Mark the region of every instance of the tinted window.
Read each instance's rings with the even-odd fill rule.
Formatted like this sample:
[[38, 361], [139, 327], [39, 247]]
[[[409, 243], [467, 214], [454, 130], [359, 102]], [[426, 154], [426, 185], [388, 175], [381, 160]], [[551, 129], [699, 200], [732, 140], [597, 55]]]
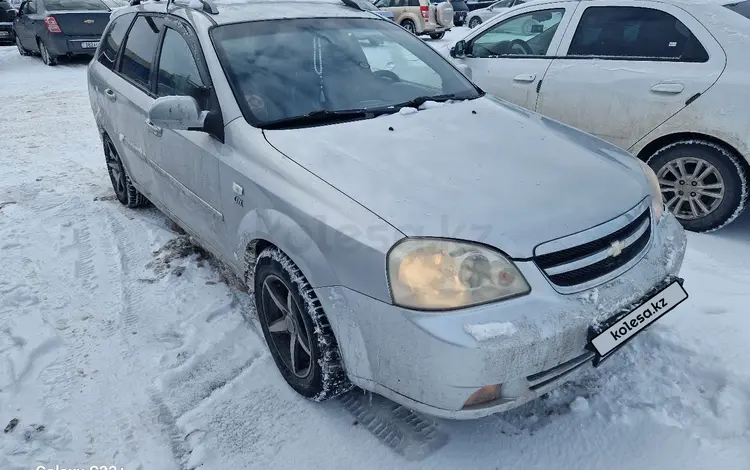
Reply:
[[420, 0], [408, 0], [408, 6], [417, 7], [421, 6], [420, 5]]
[[197, 99], [201, 105], [202, 109], [207, 109], [207, 103], [205, 103], [203, 88], [204, 84], [200, 76], [196, 61], [185, 39], [178, 33], [171, 29], [167, 29], [162, 48], [157, 79], [157, 96], [179, 95], [184, 96], [191, 96]]
[[120, 67], [120, 72], [137, 84], [145, 88], [149, 88], [152, 65], [156, 50], [159, 36], [163, 27], [163, 21], [161, 17], [145, 16], [138, 16], [135, 21], [126, 40], [125, 47], [122, 57]]
[[750, 1], [737, 2], [739, 3], [736, 3], [723, 5], [727, 8], [747, 18], [750, 18]]
[[104, 3], [99, 0], [44, 0], [44, 5], [47, 11], [68, 11], [73, 10], [96, 11], [109, 11], [109, 8]]
[[131, 13], [116, 18], [112, 23], [102, 42], [98, 59], [99, 62], [109, 69], [113, 69], [115, 64], [116, 58], [121, 44], [135, 14]]
[[486, 58], [500, 56], [545, 56], [557, 29], [557, 28], [565, 13], [565, 9], [556, 9], [524, 13], [500, 22], [479, 36], [471, 43], [470, 54], [474, 57]]
[[704, 62], [708, 60], [707, 52], [684, 24], [668, 13], [655, 9], [635, 7], [590, 7], [585, 10], [578, 26], [567, 55], [650, 59]]

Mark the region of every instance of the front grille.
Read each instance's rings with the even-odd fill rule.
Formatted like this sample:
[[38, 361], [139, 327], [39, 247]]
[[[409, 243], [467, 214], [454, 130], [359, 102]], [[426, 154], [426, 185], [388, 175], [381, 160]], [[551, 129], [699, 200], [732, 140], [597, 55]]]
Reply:
[[[553, 284], [566, 288], [583, 285], [604, 277], [625, 266], [639, 256], [647, 248], [651, 235], [651, 225], [650, 210], [647, 208], [632, 221], [604, 237], [569, 248], [541, 255], [535, 256], [535, 262], [544, 272]], [[615, 243], [620, 252], [616, 256], [612, 256], [615, 251]]]

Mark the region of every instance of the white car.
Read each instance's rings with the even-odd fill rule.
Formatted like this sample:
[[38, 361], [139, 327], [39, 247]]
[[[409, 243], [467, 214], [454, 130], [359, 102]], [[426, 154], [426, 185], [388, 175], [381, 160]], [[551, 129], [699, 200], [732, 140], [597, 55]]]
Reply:
[[492, 4], [487, 7], [478, 9], [471, 11], [467, 17], [466, 21], [469, 28], [473, 28], [514, 6], [526, 3], [527, 0], [502, 0]]
[[[467, 66], [475, 83], [492, 94], [553, 119], [588, 132], [629, 151], [652, 166], [659, 178], [667, 208], [677, 216], [685, 228], [694, 231], [713, 231], [731, 222], [743, 211], [748, 195], [747, 176], [750, 171], [750, 112], [748, 86], [750, 35], [750, 0], [728, 4], [688, 1], [615, 0], [559, 1], [537, 0], [504, 12], [473, 30], [448, 51], [457, 65]], [[552, 129], [559, 129], [558, 123], [545, 120]], [[533, 21], [531, 32], [521, 27]]]

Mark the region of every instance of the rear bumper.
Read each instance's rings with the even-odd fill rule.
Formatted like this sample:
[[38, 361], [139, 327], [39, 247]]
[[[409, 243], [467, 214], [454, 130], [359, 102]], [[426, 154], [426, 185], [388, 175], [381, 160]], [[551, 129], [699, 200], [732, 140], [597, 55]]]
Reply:
[[9, 42], [15, 42], [15, 36], [13, 28], [13, 23], [0, 23], [0, 43]]
[[50, 53], [56, 56], [69, 55], [67, 54], [78, 55], [89, 55], [93, 56], [97, 47], [84, 47], [84, 43], [94, 43], [98, 44], [100, 40], [100, 36], [68, 36], [56, 34], [49, 34], [45, 39], [45, 43]]

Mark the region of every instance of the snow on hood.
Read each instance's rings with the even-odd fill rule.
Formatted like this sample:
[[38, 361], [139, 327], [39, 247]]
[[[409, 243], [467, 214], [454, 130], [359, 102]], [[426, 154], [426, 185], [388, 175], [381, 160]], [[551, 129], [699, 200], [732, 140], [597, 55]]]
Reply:
[[373, 119], [301, 129], [265, 131], [266, 139], [281, 152], [387, 221], [407, 236], [438, 236], [483, 242], [496, 247], [515, 258], [530, 257], [537, 244], [596, 226], [629, 210], [649, 194], [648, 185], [635, 157], [601, 140], [497, 99], [485, 97], [403, 115], [398, 113]]

